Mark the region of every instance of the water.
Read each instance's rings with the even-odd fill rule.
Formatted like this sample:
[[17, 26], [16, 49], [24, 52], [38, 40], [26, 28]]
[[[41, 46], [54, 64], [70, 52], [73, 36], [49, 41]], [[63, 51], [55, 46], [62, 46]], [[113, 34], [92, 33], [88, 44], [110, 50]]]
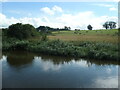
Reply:
[[4, 53], [2, 58], [0, 61], [1, 63], [2, 61], [2, 76], [3, 74], [2, 80], [2, 84], [3, 88], [118, 88], [118, 66], [117, 62], [92, 60], [77, 59], [65, 57], [58, 57], [46, 55], [36, 54], [28, 52], [18, 51], [20, 52], [15, 51], [14, 52]]

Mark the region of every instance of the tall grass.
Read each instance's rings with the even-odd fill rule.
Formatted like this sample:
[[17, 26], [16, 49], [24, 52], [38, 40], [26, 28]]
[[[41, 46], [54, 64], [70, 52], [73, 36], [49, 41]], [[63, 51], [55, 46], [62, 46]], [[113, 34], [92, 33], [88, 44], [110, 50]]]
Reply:
[[96, 59], [105, 60], [118, 60], [119, 56], [118, 55], [118, 45], [116, 44], [95, 42], [66, 42], [58, 40], [46, 41], [34, 41], [22, 40], [22, 41], [14, 39], [15, 38], [12, 38], [7, 41], [3, 41], [3, 51], [8, 50], [16, 50], [20, 49], [21, 50], [25, 50], [39, 53], [43, 53], [53, 55], [73, 57], [86, 58]]

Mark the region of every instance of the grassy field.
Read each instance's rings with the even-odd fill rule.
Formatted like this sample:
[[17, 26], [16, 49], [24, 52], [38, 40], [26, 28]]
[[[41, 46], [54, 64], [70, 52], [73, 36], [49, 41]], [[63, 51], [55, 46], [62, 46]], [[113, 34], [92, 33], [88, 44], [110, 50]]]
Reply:
[[47, 55], [63, 56], [79, 58], [88, 58], [92, 59], [107, 60], [118, 60], [119, 56], [118, 55], [119, 50], [118, 49], [118, 30], [98, 30], [89, 31], [85, 30], [83, 31], [60, 31], [52, 32], [52, 34], [48, 36], [48, 39], [44, 41], [41, 40], [41, 36], [36, 37], [23, 40], [21, 40], [14, 38], [4, 38], [2, 44], [2, 50], [5, 51], [22, 50], [23, 50], [40, 53], [49, 54]]
[[66, 41], [89, 41], [102, 42], [117, 43], [118, 43], [118, 30], [116, 29], [112, 29], [114, 30], [88, 30], [74, 31], [56, 31], [51, 33], [53, 34], [48, 36], [48, 37], [50, 40], [54, 40], [58, 39]]

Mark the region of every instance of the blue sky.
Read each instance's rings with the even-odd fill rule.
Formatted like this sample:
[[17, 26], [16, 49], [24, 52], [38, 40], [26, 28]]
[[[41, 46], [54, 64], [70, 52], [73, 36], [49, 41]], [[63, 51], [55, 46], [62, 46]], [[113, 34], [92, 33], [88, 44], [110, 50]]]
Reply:
[[117, 23], [118, 11], [118, 3], [116, 2], [5, 2], [3, 3], [2, 4], [2, 13], [0, 14], [4, 22], [0, 22], [0, 24], [4, 27], [6, 27], [12, 24], [19, 22], [24, 23], [28, 23], [33, 25], [36, 27], [40, 26], [41, 25], [49, 26], [53, 27], [57, 27], [61, 28], [65, 26], [69, 26], [74, 29], [76, 28], [85, 29], [86, 29], [86, 25], [91, 24], [93, 25], [94, 29], [97, 29], [102, 28], [102, 24], [106, 21], [109, 20], [116, 21]]

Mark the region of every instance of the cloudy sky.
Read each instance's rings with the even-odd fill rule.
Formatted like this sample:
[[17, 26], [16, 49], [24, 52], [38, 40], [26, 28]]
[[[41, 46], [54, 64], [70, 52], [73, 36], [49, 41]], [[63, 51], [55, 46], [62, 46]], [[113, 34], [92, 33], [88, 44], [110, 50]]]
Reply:
[[1, 5], [2, 9], [0, 9], [0, 27], [7, 27], [12, 24], [19, 23], [17, 22], [26, 24], [28, 23], [33, 25], [36, 27], [44, 25], [56, 28], [62, 28], [65, 26], [69, 26], [73, 29], [86, 29], [87, 25], [90, 24], [93, 26], [93, 29], [100, 29], [104, 28], [102, 26], [104, 22], [109, 21], [113, 21], [118, 22], [118, 2], [3, 2], [5, 3], [0, 3], [0, 7]]

